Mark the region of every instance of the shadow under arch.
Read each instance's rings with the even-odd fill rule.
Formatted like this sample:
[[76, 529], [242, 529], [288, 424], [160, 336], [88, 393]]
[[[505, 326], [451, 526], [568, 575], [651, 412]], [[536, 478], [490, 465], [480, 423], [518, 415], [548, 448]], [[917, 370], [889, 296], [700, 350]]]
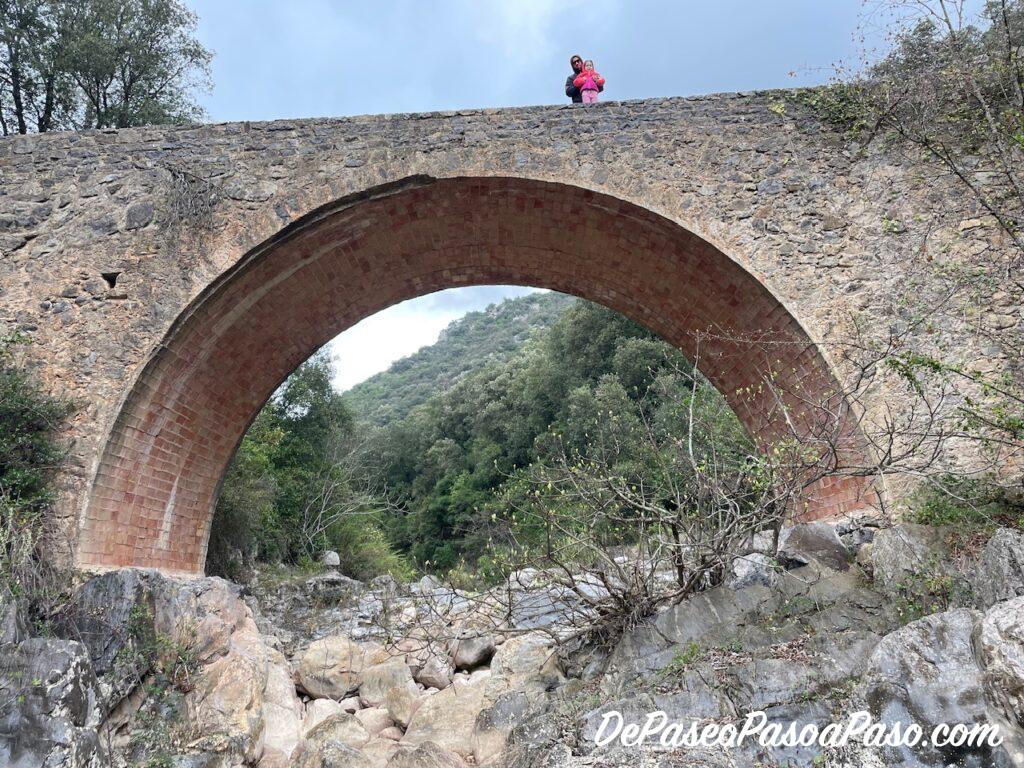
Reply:
[[[780, 391], [827, 396], [838, 389], [824, 356], [796, 319], [755, 277], [713, 245], [672, 221], [633, 203], [566, 184], [501, 177], [409, 178], [340, 199], [297, 220], [255, 248], [208, 286], [178, 317], [140, 372], [121, 406], [106, 443], [77, 529], [76, 564], [84, 568], [140, 566], [194, 574], [203, 570], [213, 507], [223, 474], [248, 425], [279, 384], [316, 349], [363, 318], [403, 300], [451, 287], [490, 284], [529, 285], [569, 293], [607, 306], [650, 328], [693, 359], [699, 355], [701, 370], [724, 395], [748, 430], [764, 446], [785, 432], [776, 402], [758, 387], [770, 369]], [[826, 477], [809, 497], [809, 516], [839, 515], [864, 505], [864, 479]], [[770, 340], [772, 360], [758, 352], [754, 340]]]

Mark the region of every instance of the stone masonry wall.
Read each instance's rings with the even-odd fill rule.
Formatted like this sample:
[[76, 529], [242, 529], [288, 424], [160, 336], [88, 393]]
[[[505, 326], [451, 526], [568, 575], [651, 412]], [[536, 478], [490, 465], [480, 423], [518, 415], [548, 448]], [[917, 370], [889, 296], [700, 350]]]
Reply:
[[[843, 341], [855, 315], [882, 330], [908, 321], [901, 300], [908, 292], [925, 298], [930, 286], [916, 282], [933, 264], [963, 263], [1004, 247], [997, 231], [980, 218], [958, 186], [933, 166], [912, 162], [880, 145], [863, 150], [824, 127], [780, 92], [568, 106], [63, 133], [0, 139], [0, 325], [33, 338], [25, 353], [50, 388], [73, 399], [78, 407], [68, 431], [72, 458], [60, 507], [64, 537], [73, 549], [112, 428], [143, 367], [191, 305], [255, 247], [272, 239], [286, 226], [339, 199], [411, 178], [504, 177], [599, 193], [629, 205], [607, 212], [627, 227], [633, 206], [676, 224], [761, 285], [842, 373]], [[979, 294], [976, 313], [942, 315], [936, 341], [962, 362], [1000, 366], [973, 327], [979, 323], [1003, 328], [1020, 323], [1020, 308], [1010, 294]], [[425, 290], [474, 279], [456, 273], [418, 284]], [[361, 287], [369, 303], [406, 297]], [[458, 243], [459, 220], [432, 236]], [[634, 316], [658, 306], [635, 296]], [[529, 274], [543, 279], [554, 253]], [[332, 325], [308, 336], [320, 338], [343, 329]], [[509, 274], [483, 271], [478, 281]], [[631, 266], [617, 263], [618, 274], [629, 274]], [[194, 562], [165, 565], [194, 570]], [[599, 248], [588, 263], [602, 264]], [[515, 227], [514, 215], [500, 225]]]

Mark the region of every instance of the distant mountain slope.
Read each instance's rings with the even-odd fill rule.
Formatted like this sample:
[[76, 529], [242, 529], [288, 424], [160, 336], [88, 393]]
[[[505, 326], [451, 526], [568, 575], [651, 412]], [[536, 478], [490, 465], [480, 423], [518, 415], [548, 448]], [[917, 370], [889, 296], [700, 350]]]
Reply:
[[480, 368], [490, 361], [505, 361], [537, 331], [549, 327], [576, 299], [565, 294], [546, 292], [510, 299], [477, 312], [472, 312], [452, 323], [443, 331], [436, 343], [394, 363], [387, 371], [377, 374], [347, 391], [343, 397], [358, 419], [382, 426], [403, 417], [413, 408], [437, 393], [446, 390], [463, 376]]

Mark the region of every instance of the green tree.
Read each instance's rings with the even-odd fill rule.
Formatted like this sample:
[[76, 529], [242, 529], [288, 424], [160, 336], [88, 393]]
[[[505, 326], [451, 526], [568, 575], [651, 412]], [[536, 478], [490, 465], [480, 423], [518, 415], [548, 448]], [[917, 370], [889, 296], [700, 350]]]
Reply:
[[0, 587], [15, 594], [38, 614], [47, 614], [49, 603], [68, 586], [67, 578], [57, 577], [55, 569], [39, 556], [38, 548], [47, 530], [47, 521], [54, 495], [53, 478], [65, 455], [58, 439], [61, 424], [70, 411], [69, 404], [48, 394], [20, 362], [15, 353], [19, 337], [0, 337], [0, 442]]
[[72, 80], [62, 66], [62, 49], [66, 36], [58, 21], [55, 4], [46, 0], [0, 0], [0, 128], [5, 136], [13, 133], [44, 132], [69, 126], [75, 100]]
[[192, 122], [202, 116], [194, 95], [209, 88], [209, 65], [213, 55], [195, 38], [196, 16], [179, 0], [0, 0], [0, 126], [5, 134], [72, 128], [120, 128], [145, 124]]

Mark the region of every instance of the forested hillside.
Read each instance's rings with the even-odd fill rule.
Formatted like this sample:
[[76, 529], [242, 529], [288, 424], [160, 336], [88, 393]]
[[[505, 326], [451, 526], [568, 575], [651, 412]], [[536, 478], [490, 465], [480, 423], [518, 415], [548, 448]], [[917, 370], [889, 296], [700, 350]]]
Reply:
[[[603, 524], [576, 520], [577, 515], [614, 508], [600, 501], [610, 478], [641, 489], [640, 497], [615, 502], [616, 509], [681, 496], [664, 482], [677, 483], [704, 462], [703, 452], [714, 446], [713, 461], [738, 466], [736, 487], [728, 489], [742, 507], [748, 476], [743, 464], [751, 451], [746, 435], [718, 392], [693, 370], [677, 350], [621, 315], [597, 305], [556, 293], [512, 299], [451, 326], [440, 341], [359, 387], [355, 397], [331, 390], [329, 360], [322, 352], [300, 367], [265, 407], [245, 437], [224, 482], [210, 546], [210, 572], [228, 571], [237, 559], [295, 562], [333, 548], [341, 553], [345, 572], [360, 578], [395, 569], [493, 571], [496, 563], [535, 547], [548, 535], [536, 515], [555, 515], [572, 527], [599, 528]], [[608, 541], [628, 541], [635, 534], [622, 522], [608, 526]], [[573, 492], [546, 499], [542, 495], [570, 473]], [[695, 445], [696, 454], [677, 467], [679, 444]], [[374, 414], [370, 421], [352, 417], [357, 406]], [[688, 515], [699, 511], [701, 489], [697, 487]]]
[[366, 380], [345, 393], [344, 399], [358, 420], [383, 425], [403, 418], [414, 408], [439, 392], [447, 390], [462, 377], [488, 365], [500, 364], [520, 349], [533, 334], [548, 328], [576, 299], [564, 294], [551, 292], [533, 294], [501, 302], [482, 311], [472, 312], [447, 326], [436, 343], [394, 363], [389, 369]]

